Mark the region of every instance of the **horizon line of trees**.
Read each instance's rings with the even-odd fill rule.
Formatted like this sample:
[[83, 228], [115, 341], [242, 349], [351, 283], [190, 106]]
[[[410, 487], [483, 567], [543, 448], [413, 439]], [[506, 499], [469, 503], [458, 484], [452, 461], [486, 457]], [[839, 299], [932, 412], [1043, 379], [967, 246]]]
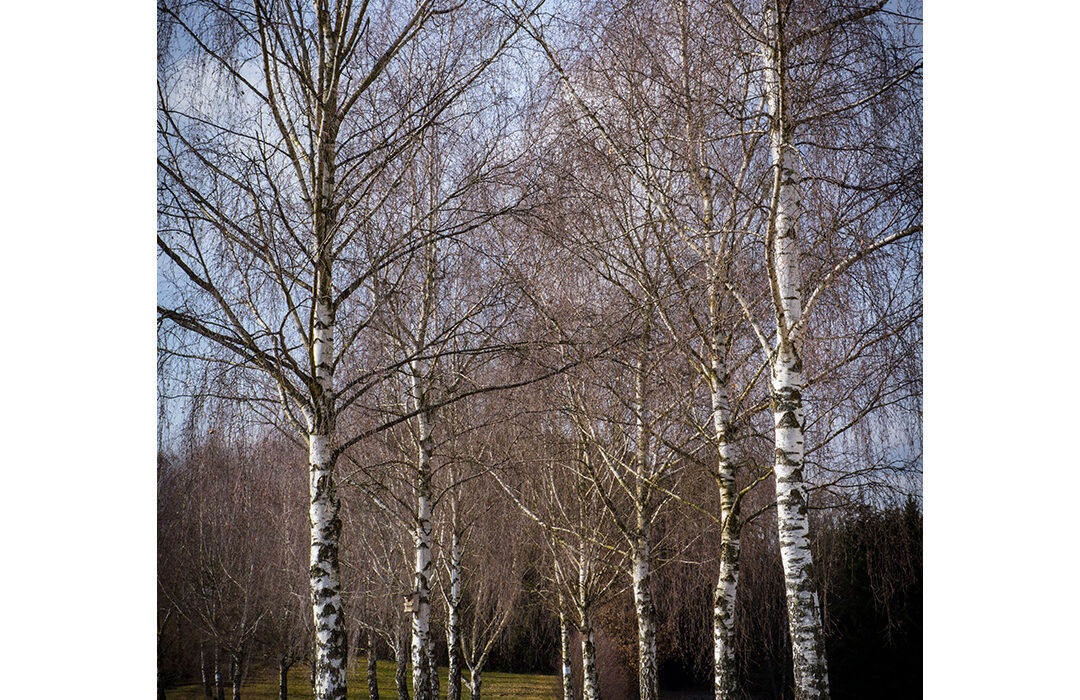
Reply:
[[[310, 668], [314, 646], [303, 564], [308, 543], [302, 515], [308, 503], [303, 482], [278, 465], [303, 456], [300, 450], [272, 433], [250, 440], [217, 421], [183, 449], [163, 454], [159, 499], [160, 668], [162, 688], [200, 682], [207, 697], [241, 697], [249, 680], [271, 677], [287, 689], [300, 667]], [[921, 689], [921, 504], [911, 496], [873, 504], [829, 502], [813, 510], [815, 560], [819, 565], [825, 639], [832, 663], [830, 674], [834, 697], [910, 697]], [[484, 670], [562, 675], [562, 660], [567, 660], [570, 698], [582, 695], [582, 656], [560, 651], [560, 608], [544, 566], [546, 543], [527, 515], [484, 502], [469, 538], [482, 538], [467, 560], [456, 611], [466, 635], [476, 635], [482, 625], [507, 621], [483, 642], [491, 645], [477, 676], [482, 680]], [[409, 612], [403, 605], [408, 583], [410, 541], [358, 491], [343, 504], [347, 532], [365, 532], [342, 544], [343, 592], [352, 625], [349, 633], [353, 672], [374, 679], [373, 660], [393, 662], [399, 668], [392, 697], [409, 697]], [[654, 575], [659, 686], [671, 690], [703, 690], [712, 686], [711, 616], [718, 563], [703, 517], [685, 506], [666, 515]], [[767, 510], [743, 527], [742, 592], [736, 607], [735, 634], [738, 686], [748, 697], [781, 699], [791, 694], [790, 649], [774, 516]], [[593, 610], [596, 683], [605, 698], [637, 695], [636, 623], [631, 581], [611, 562], [612, 589]], [[445, 563], [433, 580], [432, 628], [437, 665], [451, 666], [451, 579], [447, 574], [453, 553], [453, 513], [447, 510], [436, 525], [434, 556]], [[472, 667], [459, 663], [459, 683], [469, 693]], [[572, 628], [564, 639], [571, 649], [580, 649], [582, 635]], [[488, 496], [499, 499], [497, 485]]]

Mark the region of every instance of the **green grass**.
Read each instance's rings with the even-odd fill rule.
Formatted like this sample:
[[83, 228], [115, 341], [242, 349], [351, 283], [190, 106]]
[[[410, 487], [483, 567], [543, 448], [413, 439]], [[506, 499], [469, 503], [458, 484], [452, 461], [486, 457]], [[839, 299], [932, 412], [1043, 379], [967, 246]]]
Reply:
[[[558, 677], [551, 675], [535, 675], [502, 673], [489, 671], [484, 673], [481, 694], [484, 699], [511, 698], [522, 700], [550, 700], [559, 697]], [[270, 671], [251, 675], [241, 689], [241, 700], [278, 700], [277, 673]], [[290, 669], [288, 691], [290, 700], [301, 700], [314, 698], [310, 682], [310, 668], [299, 664]], [[369, 699], [366, 674], [366, 659], [351, 661], [348, 677], [349, 698], [359, 700]], [[379, 661], [377, 671], [380, 700], [396, 700], [395, 667], [391, 661]], [[201, 685], [181, 685], [166, 691], [166, 700], [204, 700]], [[447, 667], [439, 667], [440, 681], [440, 697], [445, 697], [447, 686]], [[462, 697], [468, 699], [467, 689], [463, 684]], [[231, 689], [226, 687], [225, 698], [231, 698]], [[408, 682], [411, 693], [412, 682], [410, 667]]]

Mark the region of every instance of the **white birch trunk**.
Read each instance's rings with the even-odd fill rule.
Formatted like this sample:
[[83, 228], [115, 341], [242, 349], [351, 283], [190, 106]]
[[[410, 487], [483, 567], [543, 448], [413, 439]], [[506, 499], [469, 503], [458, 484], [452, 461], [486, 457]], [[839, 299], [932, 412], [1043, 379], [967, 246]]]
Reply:
[[686, 96], [687, 138], [695, 147], [696, 162], [691, 164], [691, 176], [702, 198], [703, 230], [710, 234], [710, 276], [708, 288], [710, 333], [709, 339], [710, 359], [708, 375], [714, 432], [717, 444], [717, 470], [715, 477], [720, 492], [721, 518], [720, 568], [713, 603], [714, 690], [715, 700], [729, 700], [735, 697], [737, 689], [734, 649], [734, 619], [738, 577], [739, 536], [741, 525], [739, 518], [735, 466], [731, 445], [733, 434], [730, 405], [727, 393], [727, 358], [729, 346], [723, 334], [722, 288], [728, 275], [722, 253], [724, 249], [720, 231], [714, 229], [714, 195], [705, 156], [702, 116], [695, 108], [690, 73], [688, 6], [684, 3], [679, 4], [681, 49], [683, 53], [683, 79]]
[[420, 441], [420, 451], [417, 487], [417, 519], [414, 534], [415, 558], [414, 580], [415, 608], [412, 614], [412, 651], [414, 700], [434, 700], [432, 685], [430, 622], [431, 515], [431, 463], [432, 442], [426, 414], [422, 413], [418, 417]]
[[720, 569], [714, 594], [713, 625], [714, 657], [714, 692], [716, 700], [729, 700], [735, 697], [737, 686], [734, 649], [735, 607], [738, 582], [739, 538], [740, 526], [734, 463], [731, 448], [730, 408], [718, 366], [713, 366], [713, 385], [711, 393], [714, 427], [718, 445], [718, 459], [717, 482], [720, 490], [722, 519]]
[[765, 67], [766, 97], [771, 118], [770, 133], [770, 154], [773, 166], [779, 170], [772, 252], [772, 275], [777, 305], [777, 345], [772, 356], [771, 387], [774, 418], [775, 446], [774, 465], [780, 550], [784, 569], [789, 629], [792, 645], [796, 700], [827, 700], [829, 693], [824, 642], [809, 539], [807, 492], [803, 471], [805, 449], [804, 438], [805, 422], [802, 403], [803, 375], [795, 329], [802, 319], [797, 226], [801, 212], [798, 166], [799, 155], [789, 123], [784, 86], [786, 80], [784, 46], [776, 12], [770, 6], [766, 13], [766, 42], [761, 48]]
[[581, 643], [583, 678], [583, 700], [599, 700], [599, 686], [596, 666], [595, 641], [591, 621], [586, 613], [581, 626]]
[[[315, 263], [313, 286], [315, 308], [312, 332], [312, 358], [314, 380], [309, 425], [310, 500], [309, 515], [311, 534], [310, 565], [310, 585], [315, 629], [314, 700], [345, 700], [347, 695], [346, 669], [348, 644], [340, 586], [339, 545], [342, 526], [339, 516], [340, 503], [336, 497], [334, 481], [333, 433], [335, 422], [333, 395], [334, 320], [332, 275], [333, 229], [336, 217], [335, 200], [336, 141], [339, 124], [335, 71], [341, 68], [325, 62], [320, 64], [320, 79], [327, 91], [325, 101], [319, 108], [321, 123], [318, 135], [317, 172], [314, 197], [313, 259]], [[328, 8], [320, 7], [318, 21], [327, 56], [337, 56], [337, 38]]]
[[774, 463], [780, 550], [783, 564], [796, 687], [796, 699], [826, 700], [829, 696], [826, 661], [818, 595], [816, 589], [810, 546], [807, 495], [803, 474], [804, 442], [804, 421], [801, 395], [802, 385], [801, 362], [793, 347], [779, 349], [773, 366], [772, 385], [776, 449]]
[[632, 567], [633, 591], [638, 629], [639, 685], [639, 697], [643, 700], [657, 700], [659, 696], [657, 670], [655, 608], [650, 589], [650, 550], [648, 538], [649, 529], [641, 523], [638, 541], [633, 549], [632, 558]]
[[579, 630], [581, 637], [581, 646], [583, 678], [583, 700], [599, 700], [599, 686], [596, 666], [595, 643], [592, 625], [590, 602], [587, 594], [588, 562], [583, 545], [579, 551], [578, 568], [578, 590]]
[[461, 596], [461, 566], [462, 552], [459, 532], [455, 529], [452, 535], [450, 566], [450, 592], [448, 604], [448, 617], [447, 642], [449, 659], [447, 700], [460, 700], [461, 682], [462, 676], [460, 650], [461, 628], [460, 610]]
[[434, 700], [438, 700], [439, 694], [439, 677], [435, 653], [435, 637], [429, 634], [426, 651], [427, 659], [427, 666], [429, 673], [429, 677], [430, 697]]
[[646, 305], [644, 322], [643, 347], [637, 361], [635, 384], [635, 399], [637, 440], [635, 457], [637, 474], [635, 497], [636, 528], [631, 550], [631, 573], [638, 634], [638, 675], [640, 700], [658, 700], [655, 606], [651, 595], [650, 562], [651, 516], [649, 505], [652, 487], [649, 482], [653, 476], [648, 452], [649, 443], [646, 425], [645, 368], [644, 357], [647, 351], [652, 309]]
[[311, 530], [310, 569], [310, 584], [315, 626], [315, 699], [320, 700], [344, 700], [346, 696], [346, 674], [347, 642], [341, 597], [339, 557], [339, 543], [342, 524], [339, 515], [340, 502], [335, 498], [330, 435], [313, 433], [309, 437], [310, 479], [310, 502], [309, 515]]
[[562, 700], [573, 700], [572, 673], [572, 668], [570, 654], [570, 635], [565, 613], [561, 608], [559, 613], [560, 625], [560, 652]]

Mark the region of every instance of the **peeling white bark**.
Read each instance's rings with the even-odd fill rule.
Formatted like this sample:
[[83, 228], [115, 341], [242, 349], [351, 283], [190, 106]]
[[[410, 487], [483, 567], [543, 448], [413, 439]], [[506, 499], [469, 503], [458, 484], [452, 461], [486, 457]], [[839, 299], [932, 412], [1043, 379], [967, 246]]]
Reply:
[[561, 665], [560, 669], [562, 696], [562, 700], [573, 700], [572, 677], [572, 668], [570, 654], [570, 636], [569, 627], [567, 622], [565, 613], [561, 608], [559, 613], [560, 625], [560, 657]]
[[415, 608], [412, 615], [412, 649], [414, 700], [434, 700], [432, 689], [432, 679], [433, 675], [430, 632], [430, 582], [432, 525], [431, 520], [431, 466], [432, 440], [426, 415], [422, 413], [418, 417], [420, 444], [417, 487], [417, 516], [414, 534], [415, 559], [414, 580]]
[[735, 469], [730, 442], [730, 407], [718, 367], [713, 366], [713, 386], [711, 394], [714, 428], [718, 445], [718, 459], [717, 482], [720, 490], [722, 523], [720, 567], [713, 604], [714, 678], [715, 700], [729, 700], [736, 696], [737, 682], [734, 651], [735, 607], [738, 582], [739, 535], [740, 527]]
[[586, 616], [581, 628], [581, 644], [583, 675], [583, 700], [599, 700], [599, 685], [596, 666], [595, 641], [591, 621]]
[[461, 628], [460, 607], [462, 594], [461, 589], [461, 571], [462, 551], [459, 532], [455, 529], [452, 536], [449, 576], [450, 576], [450, 593], [448, 603], [447, 642], [449, 659], [447, 700], [460, 700], [460, 694], [462, 674], [460, 650]]
[[313, 433], [309, 437], [310, 481], [310, 500], [309, 517], [311, 529], [310, 566], [310, 585], [315, 627], [315, 697], [319, 700], [344, 700], [346, 696], [346, 671], [347, 643], [340, 590], [340, 573], [338, 555], [341, 527], [339, 512], [340, 504], [334, 493], [332, 455], [329, 435]]
[[775, 456], [774, 464], [780, 548], [784, 571], [790, 636], [792, 644], [796, 700], [827, 700], [829, 692], [824, 642], [809, 539], [807, 492], [803, 470], [805, 450], [804, 437], [805, 423], [802, 400], [803, 381], [802, 366], [795, 331], [802, 321], [800, 265], [796, 235], [801, 208], [798, 168], [799, 155], [789, 123], [785, 89], [785, 50], [779, 20], [773, 7], [767, 5], [765, 39], [760, 48], [765, 70], [766, 97], [770, 116], [770, 156], [778, 174], [775, 217], [773, 229], [771, 277], [778, 321], [777, 344], [772, 356], [771, 389], [774, 416]]
[[649, 528], [642, 523], [638, 541], [632, 552], [632, 574], [634, 599], [638, 630], [639, 686], [639, 696], [641, 700], [657, 700], [659, 695], [657, 671], [657, 660], [655, 608], [650, 589]]
[[774, 463], [780, 548], [784, 571], [789, 623], [792, 645], [797, 698], [824, 699], [829, 697], [826, 662], [819, 606], [810, 547], [807, 495], [803, 474], [804, 458], [804, 420], [801, 395], [802, 385], [801, 361], [792, 347], [777, 351], [772, 374], [772, 385], [776, 450]]
[[653, 488], [650, 482], [653, 477], [652, 462], [649, 457], [649, 439], [646, 427], [645, 356], [648, 351], [648, 340], [652, 315], [652, 305], [647, 305], [644, 314], [644, 323], [642, 347], [636, 363], [634, 404], [635, 412], [635, 426], [637, 434], [635, 452], [635, 529], [631, 534], [630, 564], [636, 619], [638, 630], [638, 675], [640, 700], [659, 700], [657, 667], [655, 608], [651, 594], [650, 563], [651, 519], [654, 514], [649, 506]]

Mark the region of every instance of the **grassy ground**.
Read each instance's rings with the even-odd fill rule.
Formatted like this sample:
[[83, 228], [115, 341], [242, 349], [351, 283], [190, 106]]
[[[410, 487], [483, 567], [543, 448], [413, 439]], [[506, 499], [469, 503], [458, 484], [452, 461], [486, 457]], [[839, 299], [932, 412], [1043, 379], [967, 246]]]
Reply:
[[[521, 700], [550, 700], [559, 697], [558, 677], [551, 675], [533, 675], [490, 672], [483, 673], [482, 694], [483, 699], [513, 698]], [[276, 671], [262, 674], [253, 674], [241, 688], [241, 700], [278, 700], [278, 684]], [[301, 700], [314, 698], [310, 682], [310, 667], [297, 665], [290, 669], [288, 693], [290, 700]], [[366, 660], [351, 662], [348, 678], [349, 698], [359, 700], [369, 699], [366, 676]], [[393, 662], [379, 661], [377, 672], [380, 700], [396, 700], [395, 669]], [[166, 691], [166, 700], [204, 700], [201, 685], [184, 685]], [[440, 667], [440, 697], [445, 697], [447, 682], [447, 668]], [[231, 698], [231, 689], [226, 687], [225, 698]], [[463, 685], [462, 698], [468, 698], [467, 689]], [[411, 667], [408, 680], [411, 693]]]

